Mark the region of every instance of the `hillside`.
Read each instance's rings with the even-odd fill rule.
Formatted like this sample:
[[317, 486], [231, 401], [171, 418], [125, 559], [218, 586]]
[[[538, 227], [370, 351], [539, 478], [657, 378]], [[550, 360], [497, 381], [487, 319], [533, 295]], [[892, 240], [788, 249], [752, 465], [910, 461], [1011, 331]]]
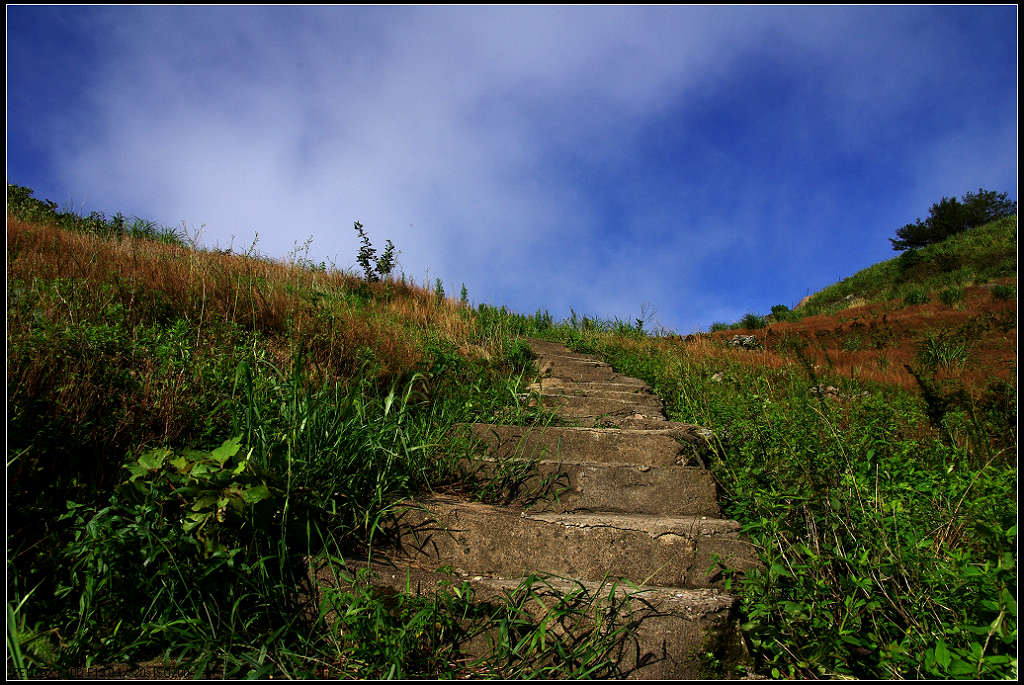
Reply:
[[958, 383], [976, 399], [994, 384], [1012, 382], [1016, 376], [1016, 215], [971, 229], [923, 249], [907, 251], [900, 256], [869, 267], [809, 297], [803, 306], [791, 311], [781, 306], [765, 317], [749, 315], [726, 330], [717, 326], [713, 338], [727, 341], [735, 335], [754, 335], [765, 352], [745, 358], [759, 365], [777, 366], [794, 361], [797, 349], [817, 367], [833, 375], [920, 391], [920, 384], [910, 370], [934, 372], [938, 380]]
[[[389, 506], [425, 488], [462, 488], [454, 466], [468, 447], [450, 434], [454, 423], [498, 418], [528, 423], [545, 414], [525, 407], [507, 408], [532, 361], [517, 335], [527, 318], [484, 306], [477, 309], [401, 278], [373, 282], [308, 261], [300, 252], [281, 262], [261, 255], [202, 249], [175, 230], [142, 220], [66, 213], [17, 186], [9, 186], [7, 228], [8, 545], [9, 673], [29, 675], [91, 663], [121, 663], [170, 656], [219, 675], [312, 677], [322, 663], [337, 677], [453, 674], [442, 644], [426, 645], [406, 637], [409, 616], [452, 623], [461, 613], [442, 602], [414, 602], [398, 613], [370, 593], [350, 597], [352, 627], [304, 614], [295, 591], [304, 583], [306, 554], [338, 555], [373, 538]], [[339, 644], [339, 630], [363, 637]], [[361, 623], [365, 612], [380, 614], [375, 623]]]
[[[707, 428], [708, 461], [725, 515], [741, 523], [766, 570], [725, 581], [742, 599], [741, 628], [756, 672], [773, 678], [1012, 678], [1016, 677], [1016, 313], [1014, 225], [1007, 221], [981, 227], [904, 264], [884, 262], [818, 294], [804, 310], [744, 319], [758, 326], [690, 336], [651, 336], [624, 322], [585, 318], [554, 323], [546, 312], [528, 316], [445, 297], [444, 292], [390, 277], [375, 283], [310, 261], [298, 252], [286, 260], [203, 249], [174, 230], [139, 219], [63, 213], [17, 186], [8, 186], [8, 674], [36, 676], [90, 664], [169, 663], [201, 676], [279, 678], [598, 677], [616, 673], [614, 660], [598, 646], [585, 662], [565, 659], [572, 649], [510, 604], [481, 615], [460, 587], [435, 597], [383, 596], [357, 581], [321, 607], [305, 603], [310, 556], [337, 558], [373, 543], [395, 502], [422, 492], [462, 492], [486, 501], [492, 487], [462, 478], [454, 465], [474, 450], [450, 430], [461, 421], [547, 426], [559, 419], [521, 399], [536, 370], [523, 338], [544, 339], [599, 356], [622, 373], [643, 380], [660, 396], [667, 418]], [[459, 641], [481, 625], [497, 626], [500, 640], [487, 660], [470, 664], [455, 651]], [[737, 333], [756, 336], [749, 348], [729, 344]]]

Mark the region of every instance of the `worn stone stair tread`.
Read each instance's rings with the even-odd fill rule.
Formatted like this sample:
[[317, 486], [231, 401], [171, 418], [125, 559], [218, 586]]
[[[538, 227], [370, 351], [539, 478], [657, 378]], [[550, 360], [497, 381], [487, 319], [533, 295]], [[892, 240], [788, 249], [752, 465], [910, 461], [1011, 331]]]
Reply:
[[[549, 460], [542, 459], [533, 463], [529, 475], [513, 482], [506, 491], [511, 499], [528, 502], [533, 511], [596, 511], [652, 514], [669, 516], [700, 515], [718, 517], [720, 513], [715, 483], [710, 473], [702, 467], [671, 465], [656, 466], [620, 463]], [[484, 456], [476, 460], [464, 460], [461, 465], [465, 472], [479, 478], [491, 478], [502, 472], [501, 467], [507, 461]]]
[[[450, 495], [429, 496], [395, 507], [383, 531], [373, 541], [375, 555], [384, 553], [389, 563], [371, 568], [377, 582], [394, 590], [432, 591], [442, 584], [469, 583], [480, 601], [499, 600], [518, 587], [522, 576], [543, 575], [549, 592], [608, 587], [607, 582], [622, 582], [612, 597], [619, 597], [626, 585], [639, 584], [641, 613], [611, 614], [628, 623], [635, 648], [620, 650], [614, 658], [630, 677], [658, 679], [705, 677], [703, 656], [710, 654], [725, 668], [747, 659], [738, 630], [738, 600], [722, 590], [730, 573], [763, 567], [753, 546], [741, 536], [739, 523], [721, 518], [713, 479], [702, 458], [712, 452], [713, 433], [705, 428], [666, 419], [661, 400], [643, 380], [623, 375], [595, 355], [577, 353], [558, 343], [527, 339], [540, 373], [519, 400], [550, 406], [567, 426], [523, 426], [467, 424], [457, 427], [474, 440], [475, 457], [462, 462], [468, 476], [485, 476], [499, 497], [515, 503], [506, 507], [469, 501]], [[528, 611], [537, 619], [553, 603], [536, 600]]]
[[657, 406], [659, 412], [663, 402], [656, 395], [642, 395], [638, 393], [614, 393], [598, 390], [593, 390], [589, 392], [572, 393], [566, 392], [543, 392], [539, 394], [544, 401], [568, 401], [576, 403], [582, 406], [586, 404], [588, 400], [593, 400], [595, 405], [605, 402], [618, 402], [638, 406]]
[[398, 517], [390, 534], [393, 553], [423, 565], [426, 559], [449, 560], [456, 566], [497, 575], [521, 575], [535, 570], [596, 581], [610, 574], [639, 583], [686, 587], [718, 586], [725, 580], [715, 556], [740, 571], [758, 564], [749, 544], [738, 537], [739, 525], [733, 521], [703, 516], [669, 516], [628, 513], [542, 513], [465, 501], [452, 497], [438, 496], [397, 507]]
[[527, 386], [528, 390], [560, 389], [564, 388], [585, 390], [592, 389], [600, 389], [627, 392], [653, 394], [650, 388], [645, 382], [632, 378], [632, 382], [616, 381], [569, 381], [554, 377], [544, 377]]
[[542, 387], [530, 387], [524, 392], [518, 393], [516, 397], [522, 400], [527, 399], [534, 395], [572, 395], [585, 396], [594, 395], [611, 397], [634, 398], [653, 398], [657, 397], [650, 389], [642, 386], [628, 386], [616, 384], [608, 384], [604, 387], [590, 384], [552, 385], [546, 384]]
[[[411, 587], [415, 592], [418, 582], [421, 586], [455, 580], [479, 583], [485, 587], [505, 589], [519, 587], [524, 577], [504, 577], [491, 574], [482, 574], [450, 566], [450, 572], [441, 567], [437, 569], [413, 563], [396, 563], [393, 559], [377, 558], [371, 561], [346, 558], [343, 563], [346, 570], [366, 569], [376, 574], [388, 574], [391, 580], [405, 580], [404, 575], [408, 572]], [[670, 602], [678, 612], [694, 616], [699, 616], [708, 612], [731, 608], [738, 599], [736, 595], [719, 588], [693, 588], [641, 585], [615, 581], [615, 595], [642, 598]], [[581, 586], [592, 592], [605, 588], [611, 590], [613, 583], [611, 579], [600, 581], [579, 580], [550, 574], [536, 574], [546, 584], [556, 590], [566, 592]]]
[[[736, 658], [744, 652], [744, 644], [729, 630], [736, 620], [738, 597], [720, 590], [707, 588], [694, 589], [627, 585], [606, 580], [590, 581], [540, 575], [529, 584], [521, 577], [504, 577], [453, 569], [442, 571], [414, 564], [346, 559], [344, 568], [332, 570], [323, 564], [316, 572], [320, 586], [332, 587], [345, 582], [335, 574], [339, 570], [351, 576], [357, 571], [365, 569], [374, 585], [392, 592], [410, 592], [416, 595], [432, 594], [447, 586], [460, 590], [464, 583], [471, 589], [474, 604], [494, 605], [510, 600], [517, 601], [538, 623], [562, 597], [584, 614], [571, 614], [568, 620], [548, 623], [558, 636], [568, 633], [585, 634], [595, 626], [594, 616], [613, 621], [612, 627], [633, 626], [634, 630], [624, 634], [620, 642], [612, 645], [620, 673], [629, 679], [693, 679], [704, 674], [703, 655], [711, 650], [720, 658]], [[471, 658], [489, 655], [488, 634], [483, 634], [460, 645], [461, 652]]]
[[564, 362], [559, 360], [547, 359], [538, 364], [541, 378], [548, 376], [577, 382], [600, 381], [613, 381], [628, 384], [640, 385], [644, 382], [615, 372], [613, 368], [607, 364], [576, 362]]
[[[483, 443], [487, 455], [504, 458], [515, 457], [529, 459], [538, 458], [563, 459], [572, 454], [575, 460], [599, 463], [622, 463], [654, 465], [683, 465], [690, 462], [694, 453], [692, 433], [686, 428], [668, 429], [657, 431], [592, 427], [528, 427], [477, 423], [468, 425], [470, 434]], [[681, 444], [677, 439], [682, 435], [689, 444]]]

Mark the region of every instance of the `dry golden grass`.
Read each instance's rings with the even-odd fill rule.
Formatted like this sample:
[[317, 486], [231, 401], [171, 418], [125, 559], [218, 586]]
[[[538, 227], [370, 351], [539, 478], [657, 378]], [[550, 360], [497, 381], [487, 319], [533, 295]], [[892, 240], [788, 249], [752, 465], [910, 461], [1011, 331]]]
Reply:
[[[94, 294], [70, 309], [56, 297], [42, 299], [40, 315], [53, 320], [83, 318], [100, 320], [110, 304], [120, 304], [127, 319], [138, 324], [172, 316], [182, 318], [201, 328], [226, 322], [273, 337], [283, 363], [288, 356], [286, 340], [303, 342], [309, 362], [327, 373], [352, 374], [362, 359], [360, 351], [371, 350], [382, 374], [401, 375], [408, 372], [422, 359], [419, 337], [428, 334], [468, 352], [480, 348], [469, 343], [473, 323], [460, 303], [437, 297], [427, 288], [396, 281], [369, 283], [349, 274], [319, 272], [262, 258], [196, 250], [127, 237], [116, 240], [8, 219], [8, 281], [73, 279], [77, 288], [91, 289]], [[372, 298], [372, 309], [363, 305]]]
[[[907, 390], [918, 391], [918, 384], [904, 366], [918, 364], [918, 349], [927, 336], [958, 331], [970, 346], [965, 364], [938, 369], [937, 379], [958, 379], [971, 394], [978, 394], [993, 380], [1012, 380], [1016, 372], [1016, 301], [995, 301], [988, 286], [966, 287], [963, 301], [955, 308], [936, 302], [910, 306], [897, 302], [872, 303], [850, 308], [831, 315], [819, 315], [792, 322], [776, 322], [764, 329], [719, 331], [711, 336], [720, 343], [738, 334], [755, 335], [767, 348], [763, 351], [724, 351], [733, 360], [751, 366], [775, 368], [795, 360], [788, 348], [796, 341], [805, 342], [805, 353], [815, 365], [835, 376], [850, 377], [897, 386]], [[723, 352], [708, 351], [712, 356]]]
[[[105, 434], [89, 439], [114, 452], [135, 445], [192, 439], [198, 415], [211, 425], [228, 420], [226, 408], [211, 398], [228, 394], [236, 366], [256, 349], [279, 370], [289, 370], [300, 344], [310, 379], [331, 377], [345, 383], [368, 378], [387, 383], [407, 376], [421, 367], [432, 346], [447, 345], [466, 356], [489, 357], [495, 352], [494, 341], [473, 339], [473, 314], [461, 303], [436, 296], [430, 289], [399, 281], [369, 283], [348, 273], [320, 272], [263, 258], [203, 251], [136, 238], [108, 238], [8, 219], [7, 283], [19, 293], [8, 301], [8, 404], [25, 408], [38, 400], [39, 426], [48, 421], [85, 434], [103, 422]], [[156, 348], [174, 344], [175, 329], [190, 335], [178, 361]]]

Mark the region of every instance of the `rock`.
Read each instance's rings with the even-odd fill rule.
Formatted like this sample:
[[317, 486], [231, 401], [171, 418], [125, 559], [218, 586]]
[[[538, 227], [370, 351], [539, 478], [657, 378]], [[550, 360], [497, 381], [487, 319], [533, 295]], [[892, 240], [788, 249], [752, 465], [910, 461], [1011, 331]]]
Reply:
[[717, 383], [723, 383], [725, 376], [724, 372], [717, 372], [711, 376], [710, 380]]
[[728, 343], [729, 346], [734, 347], [751, 350], [758, 349], [763, 349], [763, 346], [758, 343], [756, 336], [750, 335], [735, 335]]
[[840, 398], [840, 392], [835, 386], [815, 385], [810, 388], [809, 391], [812, 395], [819, 396], [832, 397], [836, 399]]

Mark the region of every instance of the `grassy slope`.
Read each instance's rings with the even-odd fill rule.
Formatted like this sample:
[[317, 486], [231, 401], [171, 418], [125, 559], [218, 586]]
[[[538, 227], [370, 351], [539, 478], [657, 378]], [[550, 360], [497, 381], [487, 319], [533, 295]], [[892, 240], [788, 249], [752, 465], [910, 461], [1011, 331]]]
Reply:
[[[745, 578], [739, 586], [746, 615], [745, 630], [761, 673], [775, 677], [1011, 678], [1016, 676], [1016, 459], [1017, 449], [1016, 326], [1015, 257], [1016, 217], [988, 224], [922, 251], [919, 256], [880, 263], [817, 294], [804, 311], [761, 327], [682, 337], [647, 338], [609, 323], [552, 330], [552, 336], [579, 350], [599, 353], [620, 371], [646, 379], [665, 400], [670, 418], [704, 425], [715, 432], [718, 453], [712, 462], [726, 513], [740, 521], [760, 551], [768, 573]], [[738, 349], [727, 344], [736, 333], [756, 335], [762, 349]], [[905, 296], [924, 291], [930, 302], [908, 305]], [[992, 290], [991, 281], [1004, 285], [1002, 292]], [[829, 385], [835, 392], [815, 393]]]
[[[166, 232], [110, 233], [110, 222], [61, 217], [74, 230], [8, 216], [8, 591], [15, 611], [8, 666], [38, 673], [40, 668], [171, 655], [223, 675], [360, 676], [456, 673], [448, 655], [465, 625], [456, 621], [468, 610], [459, 597], [388, 605], [359, 588], [326, 598], [347, 611], [338, 623], [304, 613], [296, 598], [307, 553], [339, 555], [372, 539], [380, 519], [395, 502], [425, 488], [455, 486], [454, 462], [467, 449], [449, 434], [454, 422], [478, 420], [531, 420], [530, 410], [507, 410], [530, 357], [516, 338], [528, 319], [484, 307], [478, 311], [402, 280], [373, 283], [297, 260], [287, 264], [259, 257], [193, 249]], [[499, 673], [534, 668], [519, 655], [491, 664]], [[434, 640], [412, 639], [408, 631], [436, 624], [449, 626]], [[562, 664], [555, 674], [572, 674], [572, 664]]]
[[[1004, 356], [1015, 333], [1006, 304], [968, 289], [961, 303], [932, 311], [890, 300], [838, 311], [846, 294], [892, 293], [870, 278], [820, 301], [837, 311], [772, 326], [765, 351], [732, 350], [716, 337], [648, 338], [621, 322], [552, 323], [548, 316], [522, 317], [484, 306], [475, 312], [407, 283], [374, 284], [307, 265], [187, 249], [177, 241], [91, 235], [8, 218], [9, 595], [14, 602], [18, 657], [27, 668], [171, 654], [229, 675], [366, 676], [459, 674], [450, 652], [463, 606], [453, 596], [430, 605], [405, 599], [390, 605], [361, 593], [331, 597], [346, 620], [302, 619], [291, 595], [302, 570], [293, 563], [312, 547], [342, 552], [348, 542], [365, 539], [390, 503], [422, 488], [448, 483], [458, 447], [446, 441], [447, 427], [460, 420], [530, 420], [502, 409], [515, 394], [506, 381], [528, 365], [518, 336], [540, 335], [603, 354], [622, 371], [647, 379], [665, 399], [671, 418], [708, 425], [718, 437], [714, 468], [728, 514], [740, 520], [759, 547], [769, 573], [743, 582], [747, 637], [765, 675], [894, 677], [1011, 676], [1016, 672], [1015, 385], [972, 386], [971, 373], [985, 341]], [[928, 338], [918, 322], [887, 326], [904, 315], [927, 317], [940, 335], [952, 326], [940, 314], [969, 317], [952, 329], [976, 337], [966, 364], [958, 364], [948, 337], [946, 366], [919, 355]], [[872, 378], [865, 368], [898, 364], [913, 359], [933, 392], [891, 377]], [[841, 398], [821, 398], [808, 392], [816, 384], [836, 384]], [[563, 658], [553, 677], [571, 675], [573, 662]], [[870, 357], [847, 370], [847, 356], [867, 351]]]
[[1015, 214], [952, 236], [943, 241], [918, 250], [906, 251], [898, 257], [875, 264], [813, 295], [805, 306], [808, 314], [817, 314], [844, 308], [849, 305], [848, 297], [873, 302], [902, 299], [911, 291], [922, 290], [934, 296], [946, 288], [960, 288], [1017, 278], [1016, 250], [1017, 218]]
[[715, 339], [727, 339], [736, 334], [755, 334], [766, 349], [765, 354], [744, 357], [759, 365], [778, 366], [793, 362], [793, 348], [801, 347], [814, 365], [832, 375], [916, 390], [920, 386], [907, 367], [931, 366], [940, 381], [958, 383], [977, 400], [994, 381], [1010, 382], [1016, 377], [1016, 217], [1008, 217], [951, 237], [933, 246], [874, 265], [815, 294], [801, 310], [767, 317], [764, 327], [715, 331]]

